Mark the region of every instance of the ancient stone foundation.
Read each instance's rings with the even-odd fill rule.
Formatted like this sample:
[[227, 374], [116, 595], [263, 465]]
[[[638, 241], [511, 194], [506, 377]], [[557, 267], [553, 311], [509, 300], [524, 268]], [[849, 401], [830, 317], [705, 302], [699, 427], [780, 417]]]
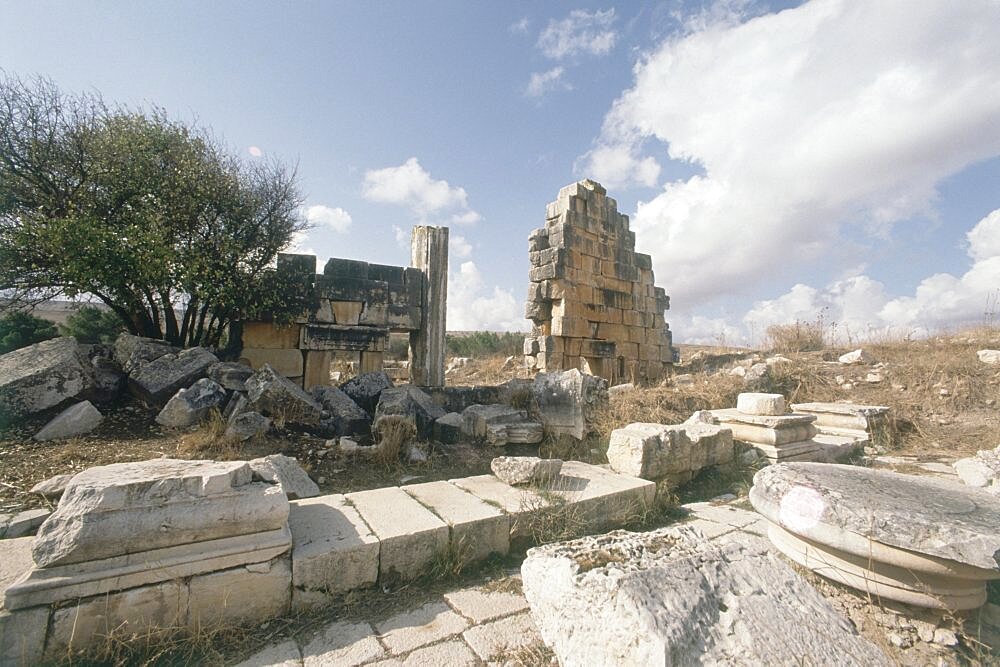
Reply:
[[329, 259], [321, 275], [316, 273], [316, 256], [281, 254], [278, 259], [278, 271], [302, 281], [313, 291], [316, 307], [285, 328], [269, 321], [246, 322], [244, 326], [241, 361], [256, 369], [268, 364], [278, 373], [307, 388], [317, 385], [329, 385], [331, 364], [337, 361], [354, 363], [360, 373], [381, 371], [390, 332], [409, 333], [412, 382], [420, 386], [443, 386], [447, 289], [448, 228], [418, 226], [412, 231], [412, 267], [390, 266], [339, 258]]
[[530, 279], [525, 316], [534, 322], [533, 332], [525, 341], [524, 351], [528, 367], [540, 371], [578, 369], [604, 378], [611, 382], [660, 379], [665, 366], [679, 360], [664, 315], [670, 301], [663, 288], [655, 287], [651, 256], [635, 252], [635, 234], [629, 230], [628, 217], [617, 212], [617, 203], [600, 184], [588, 179], [562, 188], [556, 201], [547, 206], [545, 227], [534, 230], [529, 237]]

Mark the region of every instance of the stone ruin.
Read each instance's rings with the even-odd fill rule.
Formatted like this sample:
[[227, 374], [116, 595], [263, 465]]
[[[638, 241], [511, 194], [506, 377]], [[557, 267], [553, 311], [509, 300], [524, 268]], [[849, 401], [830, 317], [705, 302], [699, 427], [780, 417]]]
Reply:
[[411, 236], [411, 267], [389, 266], [348, 259], [330, 258], [320, 275], [316, 273], [316, 257], [312, 255], [279, 254], [278, 271], [306, 284], [314, 293], [316, 308], [285, 327], [269, 321], [245, 322], [240, 361], [256, 369], [266, 364], [304, 388], [330, 384], [331, 364], [336, 360], [354, 363], [360, 373], [381, 371], [390, 333], [407, 333], [410, 339], [410, 381], [417, 386], [437, 387], [444, 385], [444, 369], [448, 260], [448, 227], [415, 226]]
[[525, 314], [535, 325], [524, 342], [525, 363], [533, 370], [548, 371], [576, 368], [615, 383], [637, 380], [656, 381], [663, 375], [664, 368], [680, 360], [663, 313], [669, 308], [669, 299], [663, 288], [655, 286], [651, 256], [635, 252], [635, 234], [629, 228], [629, 217], [618, 212], [616, 200], [607, 196], [605, 188], [593, 181], [585, 180], [562, 188], [556, 200], [547, 206], [545, 227], [534, 230], [529, 236], [530, 278]]

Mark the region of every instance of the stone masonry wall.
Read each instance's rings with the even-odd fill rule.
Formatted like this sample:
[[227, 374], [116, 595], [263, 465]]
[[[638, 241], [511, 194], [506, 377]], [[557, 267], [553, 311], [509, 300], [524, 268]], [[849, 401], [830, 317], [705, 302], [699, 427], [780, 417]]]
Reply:
[[533, 231], [529, 237], [530, 279], [525, 316], [534, 322], [533, 332], [525, 341], [524, 351], [529, 368], [540, 371], [579, 369], [615, 383], [636, 380], [655, 381], [661, 377], [664, 367], [679, 360], [664, 313], [670, 302], [663, 288], [655, 287], [651, 256], [635, 252], [635, 235], [629, 228], [629, 218], [617, 211], [617, 203], [598, 182], [586, 180], [562, 188], [556, 200], [547, 206], [545, 227]]

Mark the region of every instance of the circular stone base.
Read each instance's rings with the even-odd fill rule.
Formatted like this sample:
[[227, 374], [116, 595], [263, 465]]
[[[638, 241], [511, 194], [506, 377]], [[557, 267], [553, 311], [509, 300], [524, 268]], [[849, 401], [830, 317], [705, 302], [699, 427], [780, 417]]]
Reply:
[[[891, 600], [917, 606], [953, 610], [978, 609], [986, 600], [986, 584], [982, 579], [966, 579], [959, 577], [922, 573], [902, 568], [877, 560], [872, 556], [866, 558], [798, 536], [769, 521], [768, 537], [779, 551], [798, 564], [824, 577], [859, 590], [875, 598]], [[907, 552], [883, 545], [871, 551], [886, 556], [886, 550], [892, 552], [899, 551], [899, 560], [905, 560]]]

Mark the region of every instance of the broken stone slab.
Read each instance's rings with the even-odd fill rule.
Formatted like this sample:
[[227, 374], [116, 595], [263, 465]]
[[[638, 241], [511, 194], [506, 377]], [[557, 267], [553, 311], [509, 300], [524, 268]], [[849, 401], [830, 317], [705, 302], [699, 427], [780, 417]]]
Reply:
[[506, 444], [536, 444], [541, 443], [544, 438], [544, 428], [541, 423], [533, 422], [504, 424]]
[[33, 535], [52, 513], [49, 509], [30, 509], [15, 513], [7, 524], [4, 539], [10, 539]]
[[368, 414], [343, 391], [337, 387], [322, 385], [317, 385], [310, 389], [311, 396], [328, 414], [319, 422], [333, 435], [339, 436], [350, 435], [366, 435], [370, 430], [371, 419]]
[[1000, 577], [1000, 499], [982, 491], [971, 489], [943, 480], [846, 465], [807, 463], [784, 463], [765, 468], [756, 474], [749, 498], [756, 509], [770, 521], [769, 537], [784, 554], [822, 575], [879, 596], [911, 604], [959, 609], [975, 608], [985, 602], [985, 581]]
[[469, 627], [469, 622], [450, 608], [442, 599], [426, 603], [415, 609], [406, 610], [375, 625], [380, 638], [393, 655], [400, 655], [416, 649], [457, 635]]
[[462, 428], [462, 433], [470, 438], [479, 439], [486, 439], [489, 434], [489, 427], [527, 421], [528, 416], [526, 411], [502, 404], [492, 404], [488, 405], [471, 405], [462, 412], [463, 423]]
[[552, 483], [558, 476], [563, 463], [561, 459], [543, 459], [536, 457], [510, 457], [504, 456], [494, 458], [491, 462], [491, 470], [502, 481], [513, 486], [520, 485]]
[[207, 378], [203, 378], [194, 382], [190, 387], [181, 389], [171, 398], [157, 415], [155, 420], [158, 424], [170, 428], [185, 428], [199, 423], [206, 417], [211, 409], [220, 407], [226, 398], [226, 392], [224, 388], [214, 381]]
[[737, 410], [745, 414], [758, 415], [784, 415], [786, 411], [785, 406], [785, 400], [783, 395], [770, 393], [740, 393], [737, 398]]
[[56, 475], [37, 484], [30, 490], [30, 493], [39, 495], [49, 500], [57, 500], [64, 492], [67, 485], [74, 475], [74, 473]]
[[730, 463], [736, 458], [732, 430], [726, 426], [719, 426], [703, 423], [694, 423], [679, 425], [666, 425], [646, 423], [634, 423], [612, 432], [607, 453], [609, 464], [616, 472], [653, 481], [668, 478], [677, 483], [686, 482], [703, 468]]
[[215, 355], [202, 347], [194, 347], [182, 351], [175, 355], [171, 354], [161, 356], [141, 366], [129, 375], [129, 389], [147, 404], [162, 406], [181, 389], [188, 387], [204, 376], [210, 366], [219, 361]]
[[237, 440], [242, 442], [267, 433], [272, 425], [272, 420], [256, 412], [250, 411], [235, 413], [228, 422], [224, 437]]
[[374, 585], [378, 577], [379, 541], [352, 505], [339, 493], [290, 502], [289, 526], [293, 537], [292, 560], [293, 608], [300, 610], [331, 603], [334, 597], [349, 591]]
[[126, 333], [121, 333], [113, 345], [112, 354], [114, 359], [121, 367], [126, 374], [131, 374], [144, 364], [169, 354], [175, 355], [181, 350], [162, 340], [141, 337]]
[[461, 438], [464, 419], [460, 413], [456, 412], [451, 412], [435, 420], [432, 431], [432, 435], [435, 440], [444, 444], [456, 444]]
[[341, 385], [340, 389], [367, 413], [369, 417], [373, 417], [382, 391], [393, 386], [391, 380], [385, 372], [373, 372], [360, 374]]
[[231, 391], [246, 391], [246, 381], [253, 373], [253, 369], [246, 365], [236, 362], [219, 362], [209, 366], [206, 372], [206, 376], [220, 385], [225, 389]]
[[890, 408], [884, 406], [860, 405], [848, 403], [813, 402], [794, 404], [790, 407], [795, 413], [810, 414], [816, 417], [815, 425], [822, 429], [848, 429], [870, 433], [875, 429], [884, 425], [888, 418]]
[[32, 438], [37, 441], [45, 441], [75, 437], [91, 432], [99, 426], [103, 419], [103, 414], [89, 401], [84, 401], [68, 407], [51, 420], [40, 430]]
[[530, 488], [510, 486], [491, 474], [448, 480], [452, 484], [493, 506], [498, 507], [510, 517], [510, 536], [512, 540], [531, 537], [533, 518], [553, 504], [549, 499]]
[[797, 414], [789, 414], [777, 416], [755, 415], [746, 414], [734, 409], [710, 410], [713, 419], [721, 425], [731, 429], [735, 440], [756, 444], [777, 445], [808, 440], [818, 433], [814, 423], [816, 419], [815, 415]]
[[875, 360], [873, 358], [869, 353], [862, 349], [858, 349], [840, 356], [838, 362], [845, 365], [870, 364]]
[[379, 577], [399, 577], [403, 579], [413, 579], [423, 573], [447, 548], [449, 541], [449, 528], [445, 523], [404, 491], [396, 486], [347, 494], [346, 498], [356, 509], [380, 541]]
[[402, 489], [449, 525], [452, 550], [463, 562], [473, 562], [482, 560], [493, 554], [505, 555], [509, 551], [510, 521], [505, 513], [445, 480], [403, 486]]
[[252, 482], [252, 470], [246, 462], [189, 461], [169, 459], [157, 459], [149, 461], [98, 466], [79, 473], [70, 481], [55, 512], [42, 525], [33, 548], [34, 561], [41, 567], [78, 563], [199, 541], [272, 530], [283, 527], [287, 523], [288, 504], [281, 489], [275, 485]]
[[1000, 350], [983, 349], [976, 352], [979, 361], [986, 364], [993, 365], [1000, 364]]
[[608, 403], [608, 384], [605, 379], [591, 375], [582, 374], [577, 368], [563, 372], [537, 373], [532, 386], [533, 402], [537, 405], [542, 423], [548, 431], [556, 435], [567, 435], [581, 441], [590, 429], [590, 424], [596, 411]]
[[288, 499], [301, 499], [318, 496], [320, 492], [319, 488], [302, 468], [294, 458], [279, 454], [275, 454], [249, 461], [255, 479], [279, 485]]
[[321, 418], [322, 408], [295, 383], [281, 375], [268, 365], [265, 364], [246, 381], [248, 400], [253, 409], [276, 420], [307, 425], [318, 424]]
[[1000, 495], [1000, 446], [993, 450], [979, 450], [975, 456], [958, 460], [952, 464], [955, 471], [963, 483], [971, 487], [983, 489], [995, 495]]
[[39, 412], [52, 407], [92, 389], [95, 382], [93, 366], [72, 337], [64, 337], [45, 341], [16, 350], [0, 356], [0, 422]]
[[377, 424], [381, 418], [391, 415], [399, 415], [411, 421], [419, 437], [426, 438], [431, 436], [434, 421], [444, 416], [447, 412], [437, 405], [427, 393], [412, 385], [405, 385], [398, 387], [390, 387], [385, 389], [380, 393], [374, 419], [373, 430], [378, 431]]
[[580, 525], [579, 533], [617, 528], [644, 515], [653, 505], [656, 493], [656, 483], [615, 472], [607, 467], [588, 464], [578, 461], [564, 461], [558, 480], [550, 487], [550, 492], [560, 495], [574, 520]]
[[[642, 533], [620, 531], [531, 549], [521, 568], [524, 591], [533, 617], [544, 640], [565, 667], [634, 664], [865, 664], [889, 665], [893, 663], [797, 573], [770, 550], [766, 540], [744, 533], [727, 533], [710, 541], [695, 529], [683, 525]], [[781, 641], [762, 641], [761, 637], [781, 637]]]

